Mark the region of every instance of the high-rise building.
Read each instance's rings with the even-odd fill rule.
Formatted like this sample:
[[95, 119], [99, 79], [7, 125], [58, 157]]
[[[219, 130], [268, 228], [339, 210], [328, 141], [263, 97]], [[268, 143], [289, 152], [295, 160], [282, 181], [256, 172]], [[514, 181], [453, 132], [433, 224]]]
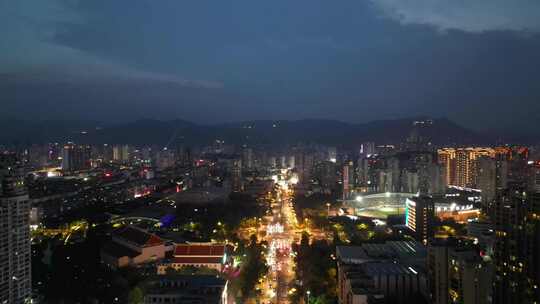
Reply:
[[113, 160], [117, 162], [124, 163], [130, 162], [129, 161], [129, 146], [127, 145], [115, 145], [113, 148]]
[[244, 147], [242, 151], [242, 163], [243, 169], [247, 170], [251, 170], [253, 167], [253, 149], [246, 147]]
[[381, 192], [400, 192], [400, 188], [399, 181], [401, 173], [400, 166], [400, 162], [398, 158], [394, 157], [386, 158], [385, 164], [385, 168], [379, 171], [378, 184], [379, 182], [378, 191]]
[[446, 173], [444, 167], [436, 163], [432, 163], [425, 169], [427, 170], [426, 174], [428, 182], [428, 194], [441, 194], [445, 192], [447, 188], [447, 185], [445, 177]]
[[176, 148], [176, 154], [175, 152], [176, 158], [176, 163], [179, 165], [184, 167], [188, 167], [192, 165], [192, 162], [191, 149], [187, 147], [181, 145]]
[[28, 149], [27, 160], [28, 164], [37, 168], [41, 168], [47, 166], [49, 162], [48, 155], [49, 149], [48, 145], [38, 145], [34, 144]]
[[98, 147], [99, 153], [98, 153], [100, 158], [105, 162], [110, 162], [113, 158], [113, 149], [111, 145], [107, 144], [103, 144], [103, 145]]
[[173, 151], [169, 149], [165, 148], [163, 148], [163, 149], [157, 152], [155, 156], [155, 163], [158, 170], [165, 170], [165, 169], [173, 167], [175, 164], [175, 155]]
[[456, 176], [455, 162], [456, 154], [456, 149], [452, 148], [446, 148], [437, 150], [438, 156], [438, 162], [444, 167], [446, 183], [449, 185], [455, 184]]
[[[499, 152], [502, 155], [499, 157], [505, 157], [508, 161], [508, 181], [515, 182], [519, 182], [523, 183], [526, 182], [529, 172], [528, 159], [529, 161], [529, 150], [527, 147], [519, 146], [512, 146], [511, 148], [505, 147], [505, 149], [501, 149], [504, 152]], [[505, 154], [502, 153], [506, 152]]]
[[31, 250], [29, 225], [30, 209], [30, 204], [24, 180], [23, 169], [18, 167], [7, 167], [7, 171], [2, 180], [2, 190], [0, 198], [0, 303], [28, 303], [31, 299]]
[[405, 146], [405, 150], [410, 151], [430, 151], [432, 147], [430, 139], [430, 130], [433, 125], [433, 120], [428, 119], [426, 120], [418, 120], [413, 122], [412, 128], [410, 133], [406, 141]]
[[290, 168], [294, 168], [295, 166], [295, 159], [294, 155], [292, 155], [288, 157], [288, 167]]
[[[530, 289], [533, 299], [540, 299], [540, 191], [536, 190], [534, 193], [530, 193], [528, 197], [528, 207], [526, 223], [526, 236], [527, 244], [525, 245], [526, 249], [527, 273], [527, 280], [532, 283], [532, 289]], [[538, 172], [535, 180], [539, 181], [540, 175]]]
[[276, 168], [277, 166], [277, 158], [274, 156], [272, 156], [268, 158], [268, 163], [267, 165], [271, 168]]
[[494, 257], [496, 269], [494, 296], [494, 303], [533, 303], [540, 298], [540, 193], [535, 189], [536, 181], [527, 186], [520, 183], [511, 183], [508, 188], [498, 194], [493, 206], [492, 210], [495, 233]]
[[330, 161], [324, 161], [315, 165], [314, 170], [314, 178], [318, 183], [324, 193], [330, 193], [336, 189], [337, 181], [337, 171], [338, 166], [334, 163]]
[[328, 150], [328, 156], [326, 160], [330, 161], [335, 163], [337, 160], [337, 151], [336, 147], [329, 147]]
[[491, 288], [493, 268], [491, 264], [480, 256], [479, 251], [469, 240], [448, 239], [435, 239], [431, 240], [428, 246], [427, 268], [428, 272], [428, 286], [431, 303], [437, 304], [458, 303], [478, 303], [476, 304], [490, 303], [491, 297]]
[[472, 186], [473, 179], [472, 175], [475, 170], [472, 160], [472, 154], [467, 150], [462, 149], [458, 149], [456, 152], [455, 169], [456, 173], [455, 174], [456, 179], [452, 185], [460, 186], [463, 187]]
[[381, 169], [383, 170], [378, 170], [378, 176], [377, 180], [378, 182], [377, 191], [380, 192], [394, 192], [393, 186], [395, 182], [394, 181], [394, 176], [393, 172], [389, 169]]
[[61, 165], [63, 171], [70, 172], [88, 169], [92, 166], [91, 165], [90, 160], [92, 151], [91, 146], [87, 145], [76, 145], [72, 143], [69, 143], [63, 146], [62, 153], [62, 161]]
[[371, 155], [370, 157], [358, 159], [357, 170], [356, 177], [357, 175], [357, 185], [364, 189], [364, 191], [369, 192], [374, 192], [378, 191], [379, 181], [378, 183], [379, 175], [378, 170], [384, 167], [384, 162], [382, 158], [375, 155]]
[[433, 198], [429, 196], [417, 196], [406, 200], [406, 208], [405, 212], [406, 220], [406, 225], [411, 231], [416, 240], [425, 244], [427, 244], [428, 240], [434, 235], [434, 230], [433, 223], [435, 216], [435, 206]]
[[418, 186], [414, 193], [419, 193], [422, 195], [440, 194], [445, 192], [447, 185], [444, 178], [445, 168], [436, 161], [436, 155], [431, 152], [413, 152], [415, 153], [410, 153], [411, 165], [413, 169], [417, 172], [418, 180]]
[[280, 162], [280, 168], [287, 168], [288, 166], [287, 158], [284, 154], [283, 156], [281, 156], [279, 160]]
[[352, 174], [353, 170], [351, 164], [348, 163], [343, 166], [342, 181], [343, 188], [342, 189], [342, 198], [343, 200], [347, 200], [349, 198], [350, 194], [351, 186], [350, 181]]
[[367, 181], [369, 180], [369, 172], [370, 166], [369, 159], [367, 158], [360, 157], [357, 162], [356, 170], [357, 184], [363, 186], [367, 185]]
[[507, 187], [508, 167], [507, 159], [483, 157], [479, 157], [477, 165], [477, 188], [481, 190], [482, 204], [485, 210], [489, 209], [493, 200], [496, 196], [497, 192]]
[[310, 182], [311, 178], [311, 174], [313, 173], [314, 159], [313, 154], [305, 151], [297, 151], [294, 156], [295, 160], [295, 169], [298, 174], [300, 184], [306, 184]]
[[242, 191], [243, 189], [242, 176], [242, 161], [238, 159], [239, 160], [234, 160], [231, 169], [232, 189], [232, 191], [237, 192]]
[[375, 143], [373, 142], [365, 142], [361, 144], [359, 153], [360, 155], [360, 157], [367, 157], [371, 155], [376, 154], [376, 150]]
[[492, 148], [478, 147], [470, 147], [466, 148], [446, 148], [438, 150], [438, 159], [440, 164], [443, 165], [446, 170], [446, 184], [463, 187], [475, 187], [477, 182], [477, 165], [479, 157], [487, 157], [494, 158], [496, 154], [496, 150]]
[[401, 191], [398, 192], [414, 193], [417, 193], [419, 188], [419, 179], [418, 170], [413, 169], [411, 170], [404, 170], [404, 171], [401, 176]]

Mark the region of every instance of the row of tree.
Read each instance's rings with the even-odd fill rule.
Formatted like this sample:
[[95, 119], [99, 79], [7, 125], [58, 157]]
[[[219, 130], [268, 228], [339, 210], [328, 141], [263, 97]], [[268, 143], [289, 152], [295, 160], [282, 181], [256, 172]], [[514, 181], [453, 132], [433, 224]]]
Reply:
[[314, 241], [310, 244], [308, 234], [304, 233], [301, 240], [300, 244], [293, 247], [296, 254], [295, 260], [296, 266], [296, 283], [294, 287], [296, 291], [290, 295], [292, 303], [310, 303], [325, 304], [336, 303], [336, 290], [337, 274], [336, 265], [332, 257], [334, 250], [334, 246], [325, 241]]

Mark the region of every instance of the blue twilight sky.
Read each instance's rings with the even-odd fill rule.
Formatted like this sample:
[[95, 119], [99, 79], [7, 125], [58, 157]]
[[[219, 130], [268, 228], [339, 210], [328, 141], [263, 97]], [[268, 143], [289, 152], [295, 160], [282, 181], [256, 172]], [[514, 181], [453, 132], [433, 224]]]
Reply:
[[0, 0], [0, 104], [3, 116], [45, 119], [82, 119], [106, 121], [124, 121], [142, 118], [179, 118], [206, 123], [235, 120], [325, 118], [356, 122], [421, 115], [444, 116], [475, 129], [500, 129], [524, 126], [528, 131], [540, 128], [540, 1], [536, 0], [233, 0], [228, 1], [184, 0]]

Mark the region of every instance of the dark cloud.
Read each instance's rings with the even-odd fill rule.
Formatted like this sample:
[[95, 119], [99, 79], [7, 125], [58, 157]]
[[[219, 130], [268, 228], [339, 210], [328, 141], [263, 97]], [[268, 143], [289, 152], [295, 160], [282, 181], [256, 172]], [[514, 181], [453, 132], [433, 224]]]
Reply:
[[383, 10], [384, 14], [405, 24], [420, 24], [431, 25], [443, 30], [455, 29], [468, 32], [503, 31], [511, 31], [540, 32], [540, 1], [532, 0], [449, 0], [371, 0], [374, 5]]
[[[166, 118], [181, 118], [203, 122], [257, 119], [331, 118], [352, 121], [361, 121], [421, 115], [445, 116], [476, 128], [539, 127], [531, 113], [540, 112], [540, 68], [540, 40], [537, 1], [511, 1], [375, 0], [369, 1], [343, 0], [338, 2], [323, 0], [228, 1], [68, 0], [0, 0], [0, 88], [5, 115], [39, 117], [46, 113], [50, 116], [112, 120], [143, 117]], [[514, 104], [511, 111], [503, 110], [507, 104]]]
[[87, 82], [91, 83], [108, 82], [135, 82], [139, 81], [164, 82], [184, 86], [215, 88], [221, 88], [224, 84], [214, 81], [184, 79], [178, 76], [147, 71], [116, 63], [79, 48], [60, 43], [57, 38], [67, 32], [73, 27], [87, 25], [88, 21], [82, 13], [78, 11], [79, 1], [73, 0], [51, 0], [41, 1], [21, 0], [13, 1], [1, 0], [0, 5], [0, 35], [4, 39], [1, 49], [0, 66], [3, 67], [1, 76], [7, 81], [14, 82], [19, 81], [67, 83]]

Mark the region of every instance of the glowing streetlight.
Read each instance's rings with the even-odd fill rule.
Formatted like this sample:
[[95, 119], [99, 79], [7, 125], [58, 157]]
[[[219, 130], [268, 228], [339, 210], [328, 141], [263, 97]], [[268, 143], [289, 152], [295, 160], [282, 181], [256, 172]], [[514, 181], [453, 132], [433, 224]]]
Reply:
[[330, 208], [331, 204], [330, 203], [326, 203], [327, 209], [327, 217], [329, 217]]

